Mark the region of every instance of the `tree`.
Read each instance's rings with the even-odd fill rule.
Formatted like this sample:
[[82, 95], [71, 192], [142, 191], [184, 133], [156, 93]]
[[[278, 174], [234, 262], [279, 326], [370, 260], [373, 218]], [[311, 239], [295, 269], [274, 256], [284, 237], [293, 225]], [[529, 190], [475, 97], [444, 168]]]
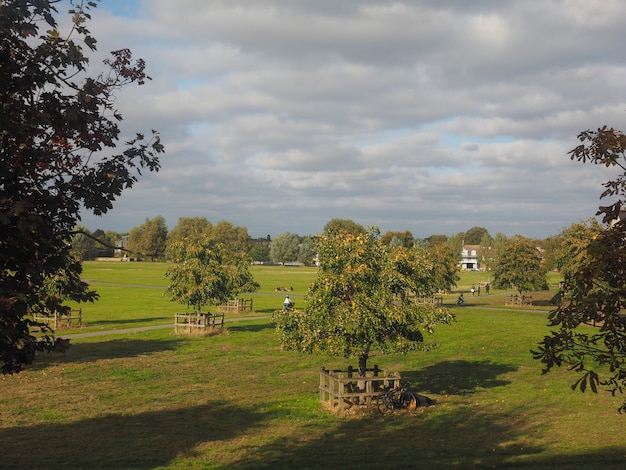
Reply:
[[269, 246], [265, 246], [253, 245], [250, 250], [248, 254], [253, 261], [262, 263], [270, 261], [269, 250]]
[[310, 236], [305, 236], [300, 243], [297, 260], [306, 266], [310, 266], [314, 265], [317, 253], [315, 243], [315, 239]]
[[459, 269], [458, 264], [459, 258], [448, 244], [437, 244], [428, 249], [435, 264], [433, 286], [434, 290], [433, 293], [438, 292], [450, 292], [452, 288], [456, 286], [460, 278], [458, 273]]
[[385, 245], [389, 246], [395, 238], [396, 246], [403, 246], [407, 248], [411, 248], [414, 244], [415, 241], [412, 233], [408, 230], [403, 232], [397, 232], [389, 231], [381, 236], [381, 242]]
[[493, 285], [497, 288], [505, 289], [514, 287], [521, 296], [525, 292], [539, 290], [547, 290], [548, 288], [545, 270], [543, 268], [540, 255], [534, 244], [529, 240], [519, 235], [517, 235], [508, 239], [505, 248], [493, 270]]
[[[435, 245], [444, 243], [448, 243], [448, 237], [445, 235], [432, 235], [426, 239], [429, 243], [432, 246], [436, 246]], [[459, 258], [461, 253], [459, 250]]]
[[584, 222], [575, 223], [562, 231], [559, 235], [559, 246], [554, 256], [554, 261], [556, 266], [560, 271], [564, 278], [569, 278], [575, 274], [580, 266], [585, 264], [588, 254], [587, 250], [591, 242], [600, 235], [603, 229], [596, 219], [592, 218]]
[[428, 249], [428, 248], [436, 246], [436, 244], [432, 244], [426, 239], [417, 238], [415, 239], [414, 240], [413, 246], [414, 248], [423, 249]]
[[75, 227], [74, 232], [71, 238], [71, 242], [70, 255], [79, 261], [92, 260], [97, 256], [97, 248], [95, 239], [86, 227], [79, 225]]
[[[62, 309], [62, 298], [79, 301], [95, 300], [97, 296], [80, 279], [81, 266], [71, 254], [71, 240], [83, 209], [99, 215], [107, 212], [124, 189], [132, 187], [143, 170], [157, 171], [160, 166], [158, 155], [164, 150], [156, 131], [147, 142], [141, 133], [127, 141], [123, 150], [116, 151], [120, 134], [119, 124], [122, 118], [115, 108], [116, 93], [130, 83], [143, 84], [147, 79], [144, 60], [134, 60], [128, 49], [116, 50], [105, 62], [105, 72], [95, 78], [87, 75], [88, 57], [85, 50], [95, 50], [96, 41], [86, 27], [92, 2], [81, 2], [70, 10], [71, 33], [63, 36], [57, 27], [55, 3], [51, 0], [5, 0], [0, 3], [0, 242], [0, 359], [3, 373], [17, 372], [33, 361], [37, 351], [53, 349], [56, 344], [50, 329], [29, 319], [30, 312], [42, 312], [54, 302]], [[45, 288], [45, 283], [59, 275], [71, 281], [64, 284], [64, 296], [51, 297]], [[34, 325], [46, 333], [40, 341], [29, 332]]]
[[[588, 387], [595, 393], [601, 385], [614, 395], [626, 389], [626, 319], [624, 312], [626, 305], [626, 224], [620, 214], [623, 210], [626, 193], [626, 136], [620, 131], [605, 126], [595, 131], [588, 130], [579, 134], [580, 145], [569, 152], [571, 159], [584, 163], [589, 162], [611, 168], [616, 167], [621, 171], [616, 178], [604, 184], [605, 189], [599, 198], [617, 197], [609, 206], [600, 206], [597, 214], [608, 227], [594, 234], [588, 243], [579, 244], [574, 261], [571, 265], [571, 273], [565, 276], [561, 287], [553, 300], [557, 306], [549, 315], [549, 326], [555, 329], [543, 339], [533, 356], [545, 365], [544, 374], [554, 368], [563, 365], [580, 375], [571, 388], [584, 392]], [[626, 411], [626, 401], [619, 408], [620, 413]]]
[[276, 263], [284, 264], [286, 262], [292, 262], [297, 260], [300, 241], [298, 235], [290, 232], [286, 232], [275, 237], [270, 243], [270, 259]]
[[505, 249], [507, 242], [507, 238], [504, 234], [497, 232], [494, 238], [490, 240], [490, 237], [484, 237], [481, 241], [479, 253], [480, 261], [484, 263], [487, 271], [492, 271], [498, 264], [501, 256]]
[[250, 261], [244, 253], [233, 253], [218, 240], [207, 234], [202, 233], [186, 237], [171, 244], [168, 249], [168, 257], [175, 264], [167, 270], [166, 277], [172, 278], [166, 292], [172, 300], [193, 308], [195, 312], [200, 313], [202, 308], [208, 305], [219, 305], [243, 292], [254, 292], [260, 287], [254, 280], [249, 270]]
[[168, 232], [165, 219], [161, 216], [157, 216], [152, 219], [146, 218], [145, 222], [141, 226], [135, 227], [130, 231], [129, 235], [128, 250], [136, 253], [141, 257], [149, 257], [151, 261], [163, 258], [166, 250], [166, 243]]
[[232, 252], [238, 252], [247, 253], [250, 248], [250, 238], [246, 227], [235, 226], [231, 223], [226, 221], [220, 221], [211, 229], [212, 236], [221, 242]]
[[204, 217], [180, 217], [177, 224], [172, 230], [170, 230], [167, 235], [167, 245], [168, 247], [176, 242], [178, 242], [189, 236], [196, 236], [203, 233], [210, 234], [213, 225]]
[[485, 235], [489, 236], [489, 231], [485, 228], [476, 226], [469, 229], [464, 235], [464, 243], [471, 245], [480, 245], [481, 241]]
[[460, 233], [449, 237], [446, 243], [456, 258], [458, 264], [462, 258], [463, 246], [463, 239], [464, 233]]
[[558, 254], [561, 249], [562, 243], [562, 239], [558, 236], [552, 236], [547, 238], [542, 241], [542, 254], [543, 256], [542, 263], [546, 272], [552, 271], [557, 269], [556, 258]]
[[324, 228], [324, 232], [331, 233], [347, 232], [356, 235], [361, 234], [366, 232], [366, 229], [362, 225], [357, 223], [350, 219], [345, 219], [333, 218], [326, 224]]
[[359, 376], [365, 376], [367, 361], [371, 353], [376, 350], [384, 352], [395, 351], [404, 352], [415, 349], [430, 347], [425, 343], [424, 332], [433, 333], [435, 325], [453, 322], [454, 317], [446, 308], [415, 304], [410, 299], [410, 293], [419, 289], [428, 273], [422, 266], [413, 262], [411, 250], [400, 248], [390, 253], [378, 238], [378, 230], [374, 227], [361, 234], [333, 231], [322, 234], [318, 241], [320, 268], [316, 279], [309, 288], [307, 295], [308, 301], [304, 310], [276, 311], [273, 315], [283, 348], [309, 352], [321, 351], [336, 355], [358, 358]]
[[488, 233], [484, 233], [481, 238], [479, 245], [478, 256], [479, 265], [484, 266], [486, 270], [490, 270], [492, 266], [492, 252], [494, 243], [494, 239]]

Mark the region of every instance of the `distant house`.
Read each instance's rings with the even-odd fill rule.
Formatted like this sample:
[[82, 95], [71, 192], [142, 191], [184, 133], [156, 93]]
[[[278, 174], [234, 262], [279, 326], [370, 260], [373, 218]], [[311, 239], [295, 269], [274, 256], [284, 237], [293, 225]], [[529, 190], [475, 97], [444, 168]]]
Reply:
[[126, 235], [121, 235], [117, 241], [115, 243], [115, 255], [120, 256], [123, 254], [121, 253], [127, 249], [127, 247], [129, 239], [129, 234], [124, 234]]
[[270, 235], [266, 235], [268, 236], [263, 238], [250, 239], [250, 242], [252, 245], [264, 247], [269, 246], [271, 239]]
[[479, 250], [481, 245], [466, 245], [464, 244], [462, 249], [461, 260], [459, 263], [461, 270], [483, 271], [485, 267], [481, 264], [478, 258]]

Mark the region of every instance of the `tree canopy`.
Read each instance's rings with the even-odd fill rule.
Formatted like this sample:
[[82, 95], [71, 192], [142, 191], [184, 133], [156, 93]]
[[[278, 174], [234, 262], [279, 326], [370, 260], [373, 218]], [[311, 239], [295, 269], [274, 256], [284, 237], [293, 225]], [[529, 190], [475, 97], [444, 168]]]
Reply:
[[544, 271], [539, 252], [531, 240], [519, 235], [507, 239], [503, 251], [500, 255], [497, 263], [493, 269], [493, 285], [498, 288], [508, 288], [513, 287], [521, 294], [525, 292], [539, 290], [547, 290], [548, 288], [545, 269]]
[[333, 218], [326, 224], [324, 228], [324, 232], [328, 233], [332, 233], [347, 232], [356, 235], [366, 232], [366, 229], [360, 224], [350, 219]]
[[141, 257], [146, 257], [153, 261], [164, 258], [166, 248], [166, 244], [168, 232], [165, 219], [161, 216], [157, 216], [152, 219], [147, 218], [143, 224], [132, 229], [129, 234], [128, 250], [135, 253]]
[[[626, 223], [620, 217], [626, 194], [626, 136], [620, 131], [605, 126], [595, 131], [588, 130], [579, 134], [580, 145], [570, 152], [571, 159], [619, 169], [619, 174], [612, 180], [604, 184], [605, 189], [600, 197], [617, 197], [607, 206], [600, 206], [597, 213], [608, 226], [603, 230], [595, 231], [590, 240], [584, 236], [575, 252], [575, 259], [567, 261], [569, 272], [554, 300], [557, 306], [549, 315], [549, 326], [555, 329], [542, 340], [533, 356], [545, 365], [544, 373], [563, 364], [580, 375], [571, 388], [585, 391], [588, 387], [595, 392], [602, 386], [614, 394], [623, 392], [626, 387], [626, 234]], [[626, 400], [619, 409], [626, 412]]]
[[300, 239], [297, 234], [290, 232], [286, 232], [276, 236], [275, 238], [271, 240], [269, 247], [269, 253], [270, 257], [273, 262], [283, 264], [286, 262], [292, 262], [297, 261], [300, 247]]
[[489, 233], [487, 229], [483, 227], [474, 226], [464, 233], [464, 244], [475, 245], [479, 245], [485, 236], [490, 237]]
[[432, 264], [415, 262], [415, 252], [402, 248], [389, 252], [379, 239], [377, 228], [371, 228], [362, 233], [353, 233], [342, 230], [326, 232], [319, 237], [318, 244], [320, 266], [316, 280], [311, 285], [307, 293], [308, 302], [304, 310], [276, 311], [273, 316], [283, 348], [309, 352], [321, 351], [336, 355], [359, 358], [359, 375], [364, 376], [370, 354], [376, 350], [383, 352], [397, 351], [404, 352], [414, 349], [430, 347], [425, 342], [425, 333], [432, 333], [436, 325], [454, 322], [454, 315], [445, 308], [417, 304], [411, 301], [410, 293], [429, 288]]
[[208, 305], [219, 305], [243, 292], [252, 292], [260, 288], [249, 271], [250, 261], [245, 253], [230, 251], [220, 240], [206, 233], [199, 233], [181, 239], [172, 243], [168, 248], [168, 255], [173, 265], [166, 271], [166, 276], [170, 278], [170, 284], [166, 291], [172, 300], [193, 308], [195, 312], [201, 312], [202, 308]]
[[[83, 208], [97, 215], [106, 213], [123, 190], [132, 187], [144, 169], [155, 171], [160, 167], [158, 156], [163, 150], [156, 131], [148, 141], [139, 133], [125, 143], [123, 150], [117, 151], [122, 117], [115, 107], [116, 93], [123, 87], [132, 83], [143, 84], [147, 79], [144, 60], [134, 60], [129, 49], [116, 50], [105, 62], [104, 72], [94, 77], [87, 75], [88, 57], [85, 50], [96, 50], [96, 41], [86, 27], [92, 2], [81, 2], [70, 10], [71, 34], [64, 36], [57, 26], [55, 2], [48, 0], [5, 0], [0, 3], [0, 107], [0, 301], [0, 359], [3, 373], [17, 372], [33, 361], [36, 351], [55, 348], [54, 339], [45, 325], [35, 324], [28, 314], [63, 310], [63, 300], [88, 301], [97, 297], [80, 279], [81, 265], [70, 252], [72, 239]], [[38, 341], [30, 332], [36, 325], [47, 334]], [[51, 294], [50, 285], [61, 291]]]
[[381, 241], [384, 245], [389, 246], [395, 238], [399, 243], [395, 246], [403, 246], [407, 248], [413, 247], [415, 241], [413, 235], [410, 231], [407, 230], [403, 232], [392, 231], [388, 231], [381, 236]]

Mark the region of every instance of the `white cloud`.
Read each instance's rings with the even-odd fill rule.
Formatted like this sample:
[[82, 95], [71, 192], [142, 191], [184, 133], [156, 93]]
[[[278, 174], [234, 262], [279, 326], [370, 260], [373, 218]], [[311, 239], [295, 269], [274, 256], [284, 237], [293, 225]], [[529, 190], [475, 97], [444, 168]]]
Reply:
[[409, 0], [392, 2], [344, 0], [337, 2], [274, 0], [154, 0], [114, 2], [103, 0], [90, 25], [102, 53], [127, 46], [146, 61], [153, 80], [142, 87], [124, 90], [118, 100], [126, 133], [159, 129], [166, 148], [161, 172], [145, 176], [101, 219], [85, 217], [87, 226], [122, 231], [142, 223], [145, 217], [164, 216], [172, 229], [180, 216], [205, 216], [212, 221], [227, 220], [247, 227], [252, 237], [291, 231], [304, 235], [319, 232], [331, 217], [350, 218], [365, 225], [378, 224], [382, 230], [409, 230], [422, 237], [437, 233], [453, 234], [477, 225], [499, 232], [546, 238], [574, 222], [595, 215], [602, 182], [612, 177], [611, 171], [570, 161], [567, 152], [576, 145], [578, 132], [606, 124], [626, 130], [626, 30], [626, 4], [617, 0], [530, 0], [522, 2]]

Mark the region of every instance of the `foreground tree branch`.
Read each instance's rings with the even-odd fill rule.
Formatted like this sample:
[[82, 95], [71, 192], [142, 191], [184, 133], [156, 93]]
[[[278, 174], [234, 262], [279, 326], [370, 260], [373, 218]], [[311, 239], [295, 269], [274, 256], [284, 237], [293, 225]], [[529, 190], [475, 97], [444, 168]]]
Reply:
[[[0, 305], [0, 362], [3, 374], [17, 372], [33, 361], [36, 352], [60, 347], [48, 328], [31, 320], [31, 313], [62, 311], [64, 300], [93, 301], [98, 296], [80, 281], [81, 265], [70, 253], [72, 237], [83, 207], [97, 215], [106, 213], [123, 190], [131, 188], [143, 170], [157, 171], [160, 167], [158, 156], [164, 149], [157, 132], [153, 130], [149, 139], [138, 133], [118, 150], [121, 116], [115, 108], [115, 94], [122, 87], [132, 83], [143, 84], [147, 78], [143, 60], [134, 61], [129, 50], [113, 51], [111, 60], [105, 61], [110, 73], [93, 78], [87, 75], [88, 58], [82, 49], [96, 50], [96, 41], [85, 26], [95, 2], [77, 2], [69, 12], [73, 26], [71, 34], [63, 36], [57, 26], [55, 0], [5, 0], [0, 3], [0, 107]], [[45, 333], [38, 340], [31, 332], [36, 326]]]
[[[607, 227], [596, 232], [586, 245], [577, 249], [577, 258], [569, 263], [561, 289], [554, 298], [557, 308], [550, 313], [549, 326], [557, 328], [547, 335], [532, 354], [545, 365], [544, 374], [554, 367], [565, 365], [580, 375], [571, 388], [584, 391], [589, 387], [594, 393], [602, 386], [613, 394], [623, 393], [626, 387], [626, 223], [619, 218], [626, 192], [626, 136], [621, 132], [604, 126], [596, 131], [587, 131], [580, 134], [579, 138], [582, 143], [570, 152], [571, 159], [619, 168], [622, 172], [615, 179], [604, 184], [605, 190], [600, 197], [617, 196], [618, 200], [607, 206], [601, 206], [596, 215], [601, 216]], [[626, 412], [626, 401], [618, 410]]]

